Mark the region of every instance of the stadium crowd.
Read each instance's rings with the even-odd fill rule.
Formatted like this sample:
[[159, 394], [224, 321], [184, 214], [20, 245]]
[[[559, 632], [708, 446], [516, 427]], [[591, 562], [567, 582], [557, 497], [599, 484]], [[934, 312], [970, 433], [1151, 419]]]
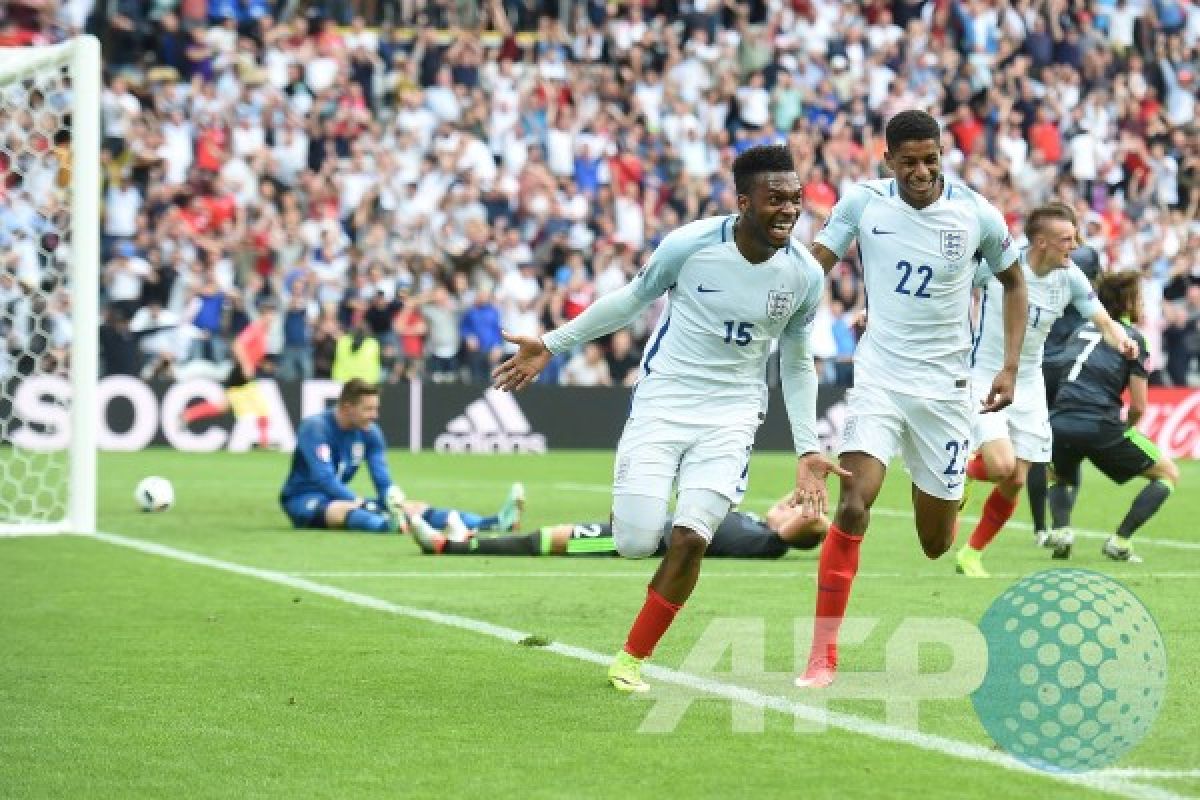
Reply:
[[[558, 325], [630, 279], [664, 235], [685, 221], [735, 209], [730, 163], [754, 143], [787, 142], [805, 181], [806, 206], [794, 236], [807, 243], [848, 183], [883, 175], [883, 124], [900, 109], [925, 108], [943, 121], [946, 175], [978, 190], [1002, 210], [1019, 239], [1023, 211], [1054, 197], [1076, 207], [1089, 253], [1104, 266], [1141, 268], [1157, 382], [1186, 386], [1200, 354], [1200, 130], [1193, 121], [1200, 65], [1200, 4], [1178, 0], [753, 0], [675, 0], [606, 3], [595, 0], [398, 0], [9, 0], [0, 11], [0, 45], [50, 43], [85, 30], [101, 36], [105, 55], [102, 104], [102, 362], [106, 373], [170, 378], [189, 366], [226, 360], [230, 341], [268, 297], [281, 307], [270, 348], [278, 376], [482, 382], [505, 349], [500, 330], [531, 334]], [[61, 289], [42, 299], [32, 290], [46, 243], [22, 243], [30, 214], [51, 218], [38, 186], [62, 177], [52, 149], [26, 153], [20, 106], [10, 96], [0, 107], [5, 194], [0, 203], [0, 294], [9, 346], [61, 354], [71, 335], [70, 307]], [[853, 257], [836, 268], [812, 340], [824, 381], [846, 384], [865, 292]], [[580, 385], [629, 384], [659, 306], [636, 324], [548, 369], [543, 380]], [[23, 303], [48, 321], [23, 331], [17, 307]]]

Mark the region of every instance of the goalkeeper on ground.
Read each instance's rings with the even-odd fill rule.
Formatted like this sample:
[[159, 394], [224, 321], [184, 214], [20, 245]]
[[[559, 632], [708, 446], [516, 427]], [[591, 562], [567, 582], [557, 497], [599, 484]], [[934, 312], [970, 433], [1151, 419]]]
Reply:
[[[495, 515], [483, 515], [461, 509], [437, 507], [423, 501], [407, 500], [404, 492], [393, 484], [386, 461], [386, 442], [377, 422], [380, 400], [377, 386], [355, 378], [344, 384], [335, 407], [303, 419], [297, 431], [297, 445], [279, 501], [295, 528], [342, 529], [379, 533], [408, 530], [411, 523], [440, 526], [452, 532], [474, 530], [510, 531], [518, 526], [525, 499], [523, 484], [513, 483], [500, 510]], [[376, 498], [360, 497], [349, 485], [364, 462], [376, 491]]]

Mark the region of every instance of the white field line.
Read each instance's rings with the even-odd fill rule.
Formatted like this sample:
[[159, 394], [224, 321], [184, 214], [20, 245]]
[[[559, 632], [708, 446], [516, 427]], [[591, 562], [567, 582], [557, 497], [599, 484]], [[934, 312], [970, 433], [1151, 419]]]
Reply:
[[[548, 579], [557, 578], [590, 579], [646, 579], [653, 571], [648, 569], [644, 572], [565, 572], [543, 571], [526, 572], [480, 571], [455, 571], [451, 572], [419, 571], [285, 571], [288, 575], [312, 578], [409, 578], [416, 579], [435, 578], [491, 579], [514, 578]], [[761, 572], [709, 572], [704, 573], [704, 581], [726, 578], [739, 579], [756, 579], [770, 578], [789, 579], [812, 578], [816, 577], [816, 571]], [[943, 580], [955, 577], [951, 571], [945, 572], [916, 574], [908, 573], [882, 573], [860, 572], [856, 576], [874, 579], [920, 579]], [[1125, 577], [1184, 579], [1200, 578], [1200, 571], [1180, 571], [1162, 572], [1140, 571], [1135, 575]], [[1024, 573], [994, 573], [989, 573], [991, 578], [1014, 579], [1025, 577]], [[473, 558], [486, 558], [489, 556], [476, 556]]]
[[[533, 481], [525, 481], [527, 487], [531, 485], [542, 486], [554, 491], [607, 494], [611, 493], [611, 486], [607, 484], [576, 482], [558, 482], [540, 483]], [[424, 481], [418, 480], [407, 481], [412, 485], [434, 488], [485, 488], [506, 486], [510, 484], [502, 480]], [[1136, 543], [1166, 548], [1200, 551], [1200, 541], [1192, 541], [1136, 536]], [[872, 508], [872, 514], [896, 518], [912, 518], [912, 509]], [[1093, 539], [1107, 539], [1111, 532], [1077, 528], [1072, 528], [1079, 537]], [[750, 495], [747, 500], [756, 503], [768, 504], [778, 498]], [[1010, 521], [1007, 526], [1030, 531], [1033, 527], [1024, 521]], [[960, 518], [965, 522], [976, 522], [978, 517], [964, 515]], [[536, 503], [536, 497], [529, 502]]]
[[[1109, 776], [1102, 772], [1078, 775], [1055, 774], [1039, 771], [1020, 762], [1008, 755], [983, 746], [888, 725], [852, 715], [815, 708], [783, 696], [778, 696], [664, 667], [650, 665], [645, 673], [656, 680], [764, 709], [779, 711], [816, 724], [822, 724], [885, 741], [909, 746], [955, 758], [1037, 776], [1046, 780], [1092, 789], [1135, 800], [1188, 800], [1185, 796], [1154, 786], [1137, 783], [1122, 776]], [[109, 533], [94, 533], [86, 536], [111, 544], [193, 565], [206, 567], [303, 591], [362, 607], [480, 634], [515, 644], [530, 635], [524, 632], [463, 616], [397, 604], [375, 597], [315, 582], [281, 572], [226, 561], [157, 543]], [[554, 642], [541, 649], [602, 667], [608, 665], [612, 656], [575, 646]]]
[[1200, 779], [1200, 769], [1185, 769], [1179, 770], [1173, 769], [1135, 768], [1114, 768], [1104, 770], [1104, 774], [1116, 777], [1156, 779], [1166, 780], [1175, 779]]

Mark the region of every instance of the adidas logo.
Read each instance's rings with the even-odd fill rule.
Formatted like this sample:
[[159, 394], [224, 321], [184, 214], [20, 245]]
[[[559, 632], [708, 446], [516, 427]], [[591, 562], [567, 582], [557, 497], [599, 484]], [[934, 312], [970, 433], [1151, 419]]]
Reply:
[[434, 447], [437, 452], [506, 453], [546, 453], [545, 435], [533, 432], [528, 420], [511, 394], [489, 388], [482, 397], [470, 403], [462, 414], [452, 419], [446, 426], [446, 431], [435, 438]]

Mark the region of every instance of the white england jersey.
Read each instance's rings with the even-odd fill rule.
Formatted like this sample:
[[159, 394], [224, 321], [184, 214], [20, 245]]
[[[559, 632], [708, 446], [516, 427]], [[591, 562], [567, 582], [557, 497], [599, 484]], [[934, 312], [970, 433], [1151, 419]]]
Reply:
[[[1041, 381], [1040, 372], [1044, 343], [1052, 326], [1068, 305], [1073, 305], [1085, 319], [1089, 319], [1100, 310], [1101, 306], [1092, 287], [1083, 271], [1073, 263], [1053, 270], [1044, 276], [1038, 277], [1027, 264], [1026, 251], [1021, 251], [1020, 262], [1026, 281], [1028, 297], [1028, 321], [1020, 356], [1018, 380], [1031, 379], [1036, 373], [1036, 380]], [[1004, 336], [1002, 311], [1004, 296], [1003, 285], [982, 268], [977, 271], [977, 281], [982, 287], [979, 322], [971, 359], [972, 370], [976, 380], [989, 379], [1003, 367]]]
[[767, 406], [766, 367], [772, 339], [797, 336], [802, 347], [824, 291], [824, 271], [804, 246], [795, 241], [758, 265], [745, 260], [734, 241], [735, 215], [704, 219], [682, 226], [667, 236], [632, 283], [633, 293], [645, 303], [667, 291], [668, 301], [642, 360], [642, 374], [635, 391], [631, 416], [647, 415], [670, 421], [733, 424], [759, 421]]
[[875, 180], [854, 185], [839, 201], [816, 240], [841, 258], [856, 237], [864, 270], [868, 307], [868, 325], [854, 356], [856, 386], [877, 385], [900, 393], [929, 398], [943, 398], [967, 386], [972, 339], [970, 305], [976, 258], [981, 256], [995, 274], [1012, 266], [1018, 256], [1001, 213], [970, 188], [947, 180], [941, 197], [922, 210], [911, 207], [900, 196], [895, 180]]

